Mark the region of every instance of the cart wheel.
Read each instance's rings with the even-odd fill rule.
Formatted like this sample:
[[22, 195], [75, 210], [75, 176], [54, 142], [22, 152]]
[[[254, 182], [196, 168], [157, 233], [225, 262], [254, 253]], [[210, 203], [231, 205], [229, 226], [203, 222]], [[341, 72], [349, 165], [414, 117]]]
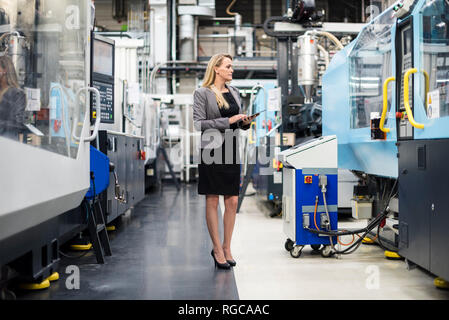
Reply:
[[331, 246], [324, 246], [324, 247], [321, 251], [321, 255], [326, 258], [331, 256], [332, 254], [332, 250]]
[[319, 251], [321, 247], [321, 244], [314, 244], [310, 246], [312, 247], [311, 248], [315, 251]]
[[294, 247], [294, 243], [291, 239], [287, 239], [285, 243], [285, 249], [290, 252]]
[[299, 258], [301, 256], [302, 250], [304, 246], [294, 246], [292, 250], [290, 251], [290, 255], [294, 258]]

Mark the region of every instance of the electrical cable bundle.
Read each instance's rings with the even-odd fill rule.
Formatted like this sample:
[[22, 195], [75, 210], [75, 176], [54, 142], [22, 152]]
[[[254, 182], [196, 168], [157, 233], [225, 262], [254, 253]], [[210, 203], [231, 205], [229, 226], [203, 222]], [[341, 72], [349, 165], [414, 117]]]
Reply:
[[[329, 231], [317, 230], [310, 228], [304, 228], [311, 232], [316, 234], [327, 235], [331, 237], [335, 236], [337, 237], [345, 235], [355, 235], [359, 236], [359, 239], [353, 243], [347, 248], [341, 251], [336, 249], [331, 242], [334, 253], [341, 254], [348, 254], [352, 253], [358, 249], [361, 244], [363, 239], [377, 226], [377, 236], [380, 245], [383, 249], [391, 251], [396, 251], [385, 247], [380, 241], [379, 235], [381, 222], [387, 217], [390, 211], [388, 205], [393, 195], [398, 180], [396, 180], [392, 188], [385, 207], [383, 211], [370, 222], [367, 227], [350, 231], [344, 230], [333, 230]], [[362, 236], [358, 235], [363, 232]], [[317, 227], [316, 224], [315, 222], [315, 227]]]

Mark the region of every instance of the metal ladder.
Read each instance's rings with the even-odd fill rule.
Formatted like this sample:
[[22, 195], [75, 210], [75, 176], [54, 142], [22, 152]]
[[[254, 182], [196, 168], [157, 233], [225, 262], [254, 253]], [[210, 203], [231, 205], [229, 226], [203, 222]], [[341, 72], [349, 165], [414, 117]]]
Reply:
[[[89, 233], [96, 257], [98, 264], [105, 264], [105, 256], [112, 256], [112, 252], [110, 246], [109, 238], [107, 233], [105, 220], [100, 201], [95, 193], [95, 187], [94, 190], [94, 196], [92, 200], [88, 200], [88, 206], [89, 210], [88, 215], [88, 225]], [[95, 178], [93, 172], [91, 172], [91, 178], [93, 182]]]

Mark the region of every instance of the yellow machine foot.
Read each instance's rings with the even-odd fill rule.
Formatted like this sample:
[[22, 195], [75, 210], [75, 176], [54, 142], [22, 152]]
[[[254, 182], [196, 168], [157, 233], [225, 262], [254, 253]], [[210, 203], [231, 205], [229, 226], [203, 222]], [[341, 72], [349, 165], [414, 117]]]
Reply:
[[51, 282], [59, 280], [59, 273], [55, 272], [53, 274], [49, 276], [46, 280], [49, 280]]
[[28, 283], [20, 284], [19, 287], [20, 289], [27, 290], [41, 290], [50, 287], [50, 281], [47, 279], [39, 283]]
[[449, 288], [449, 282], [439, 277], [438, 277], [434, 279], [434, 284], [437, 288], [441, 289], [445, 289], [448, 290]]
[[80, 251], [86, 251], [91, 249], [92, 248], [92, 244], [90, 243], [86, 245], [72, 245], [69, 247], [73, 250]]
[[112, 225], [113, 226], [107, 226], [106, 229], [108, 231], [115, 231], [116, 229], [116, 227]]
[[384, 253], [386, 258], [388, 259], [397, 260], [402, 259], [402, 258], [398, 253], [390, 251], [385, 251], [385, 253]]
[[362, 241], [363, 244], [375, 244], [375, 241], [372, 239], [368, 237], [365, 237]]

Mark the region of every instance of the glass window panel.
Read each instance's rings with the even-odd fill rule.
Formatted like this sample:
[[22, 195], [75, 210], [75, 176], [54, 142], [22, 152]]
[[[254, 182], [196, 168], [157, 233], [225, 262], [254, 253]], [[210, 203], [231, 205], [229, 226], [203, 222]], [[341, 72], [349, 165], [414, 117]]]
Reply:
[[87, 29], [86, 0], [0, 0], [0, 135], [12, 139], [73, 158], [77, 156], [78, 142], [73, 136], [80, 136], [85, 109], [85, 97], [77, 98], [78, 90], [86, 86], [85, 49]]
[[[378, 112], [379, 118], [382, 111], [383, 103], [383, 83], [388, 77], [392, 76], [391, 55], [391, 28], [394, 23], [396, 18], [392, 16], [392, 9], [385, 12], [374, 21], [363, 29], [356, 42], [349, 56], [350, 80], [349, 78], [350, 90], [351, 124], [351, 128], [360, 128], [369, 127], [371, 116]], [[390, 84], [388, 96], [388, 110], [391, 106], [391, 97], [392, 87]]]
[[445, 117], [449, 115], [449, 19], [449, 6], [448, 1], [427, 1], [423, 7], [421, 13], [423, 30], [420, 40], [421, 50], [421, 63], [423, 70], [428, 74], [429, 80], [429, 93], [426, 92], [425, 77], [420, 75], [420, 95], [427, 114], [428, 118], [434, 118]]

